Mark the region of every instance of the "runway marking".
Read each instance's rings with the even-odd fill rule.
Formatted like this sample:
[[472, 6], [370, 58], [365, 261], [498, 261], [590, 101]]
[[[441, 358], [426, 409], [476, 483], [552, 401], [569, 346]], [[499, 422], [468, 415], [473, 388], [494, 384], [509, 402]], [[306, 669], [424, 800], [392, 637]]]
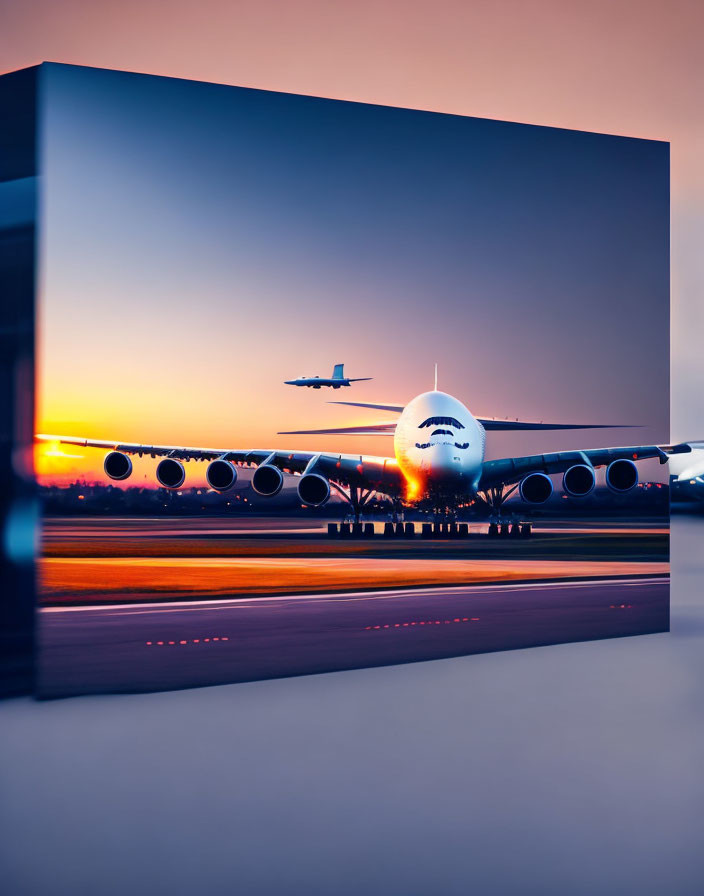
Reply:
[[145, 646], [177, 646], [186, 646], [190, 644], [211, 643], [217, 643], [230, 641], [228, 636], [213, 636], [209, 637], [192, 639], [182, 639], [177, 642], [174, 640], [165, 641], [161, 640], [149, 640], [145, 642]]
[[480, 622], [480, 617], [457, 617], [452, 619], [436, 620], [425, 620], [375, 625], [369, 625], [364, 628], [365, 631], [409, 628], [417, 626], [428, 626], [444, 624], [469, 623]]
[[162, 612], [174, 612], [212, 610], [246, 609], [265, 603], [277, 603], [299, 601], [330, 601], [353, 602], [367, 600], [381, 600], [397, 597], [457, 597], [461, 596], [472, 597], [483, 594], [519, 592], [537, 588], [545, 590], [563, 589], [592, 588], [596, 585], [603, 587], [648, 586], [669, 584], [669, 576], [629, 579], [609, 579], [567, 580], [559, 582], [530, 582], [472, 586], [468, 585], [402, 589], [392, 589], [373, 592], [347, 592], [323, 594], [281, 595], [258, 597], [226, 598], [221, 600], [157, 601], [159, 602], [40, 607], [40, 613], [47, 614], [92, 611], [98, 611], [106, 615], [141, 615], [157, 609]]

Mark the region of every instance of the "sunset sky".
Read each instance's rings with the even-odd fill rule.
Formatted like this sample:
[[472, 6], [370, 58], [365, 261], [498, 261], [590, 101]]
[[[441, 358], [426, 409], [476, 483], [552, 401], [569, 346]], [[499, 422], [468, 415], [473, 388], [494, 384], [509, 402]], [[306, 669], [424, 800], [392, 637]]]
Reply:
[[0, 70], [9, 71], [48, 60], [114, 68], [254, 87], [665, 140], [671, 143], [672, 177], [672, 256], [673, 438], [696, 436], [704, 415], [704, 374], [699, 335], [704, 327], [704, 252], [704, 117], [701, 112], [704, 76], [701, 47], [704, 28], [704, 5], [698, 0], [598, 0], [586, 3], [557, 0], [339, 0], [274, 0], [257, 4], [242, 0], [172, 0], [166, 5], [160, 0], [0, 0]]
[[[373, 376], [373, 381], [346, 389], [343, 398], [404, 403], [431, 386], [434, 361], [440, 364], [440, 387], [460, 397], [475, 413], [528, 419], [642, 424], [637, 442], [667, 439], [668, 387], [668, 146], [659, 143], [63, 66], [47, 66], [42, 73], [43, 222], [39, 322], [38, 431], [129, 441], [233, 448], [284, 447], [391, 454], [391, 439], [275, 435], [281, 430], [385, 420], [383, 413], [330, 406], [342, 393], [312, 392], [283, 385], [283, 380], [304, 373], [328, 374], [335, 362], [345, 362], [351, 376]], [[624, 432], [503, 436], [489, 442], [493, 455], [632, 441], [632, 430]], [[84, 460], [52, 461], [56, 473], [94, 475], [102, 456], [89, 450]]]
[[[0, 0], [0, 68], [6, 72], [47, 59], [254, 87], [665, 140], [672, 144], [672, 435], [674, 439], [700, 437], [704, 410], [704, 371], [699, 340], [704, 324], [704, 253], [700, 252], [704, 234], [704, 118], [701, 113], [704, 72], [701, 53], [704, 8], [698, 0], [596, 0], [588, 5], [557, 0], [474, 2], [460, 0], [405, 0], [401, 2], [301, 0], [256, 4], [235, 0], [203, 0], [197, 6], [188, 0], [173, 0], [167, 6], [154, 0], [61, 0]], [[357, 387], [378, 398], [379, 381]]]

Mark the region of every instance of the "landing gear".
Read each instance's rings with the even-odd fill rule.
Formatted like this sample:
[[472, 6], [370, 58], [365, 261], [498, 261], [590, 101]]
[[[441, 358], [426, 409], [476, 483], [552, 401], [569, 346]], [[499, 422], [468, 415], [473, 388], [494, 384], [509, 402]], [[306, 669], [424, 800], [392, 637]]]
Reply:
[[407, 538], [411, 538], [415, 536], [415, 525], [409, 522], [405, 523], [401, 522], [386, 522], [384, 526], [384, 537]]
[[482, 492], [477, 498], [486, 505], [492, 513], [492, 516], [496, 516], [500, 519], [491, 521], [488, 528], [488, 537], [529, 537], [532, 533], [532, 523], [509, 522], [501, 520], [501, 514], [504, 503], [517, 490], [518, 484], [507, 487], [501, 486], [493, 487]]
[[354, 524], [360, 524], [363, 510], [376, 492], [371, 488], [366, 491], [362, 488], [350, 485], [346, 491], [337, 483], [331, 480], [330, 484], [346, 502], [348, 506], [348, 512], [351, 511]]
[[333, 480], [330, 484], [346, 502], [353, 518], [351, 523], [346, 519], [341, 523], [328, 523], [328, 537], [357, 537], [374, 537], [374, 526], [372, 522], [362, 523], [361, 518], [363, 510], [375, 493], [371, 488], [366, 490], [350, 485], [346, 490]]
[[493, 538], [497, 537], [526, 538], [532, 535], [532, 523], [506, 522], [499, 522], [493, 521], [489, 523], [488, 532], [488, 536]]
[[327, 525], [327, 533], [330, 538], [374, 538], [374, 524], [370, 522], [364, 523], [355, 523], [343, 522], [339, 524], [332, 522]]

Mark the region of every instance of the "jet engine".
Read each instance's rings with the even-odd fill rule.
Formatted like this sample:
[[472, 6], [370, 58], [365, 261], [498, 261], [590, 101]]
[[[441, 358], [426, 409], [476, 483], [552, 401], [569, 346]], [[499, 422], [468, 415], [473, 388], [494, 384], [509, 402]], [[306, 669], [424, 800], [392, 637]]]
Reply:
[[586, 464], [576, 464], [569, 468], [563, 475], [563, 490], [569, 495], [573, 497], [585, 497], [591, 493], [594, 489], [596, 484], [596, 476], [593, 468]]
[[297, 488], [298, 494], [301, 502], [307, 505], [316, 507], [324, 504], [328, 499], [330, 495], [330, 486], [328, 480], [320, 474], [314, 473], [307, 473], [300, 477]]
[[104, 460], [104, 471], [109, 478], [115, 480], [123, 480], [128, 478], [131, 474], [133, 469], [132, 462], [129, 456], [119, 451], [111, 451], [106, 456]]
[[608, 487], [612, 492], [619, 493], [624, 493], [633, 489], [638, 484], [638, 471], [636, 465], [632, 460], [626, 459], [618, 459], [609, 464], [606, 470], [605, 480]]
[[218, 492], [224, 492], [229, 490], [233, 487], [237, 480], [237, 470], [234, 464], [228, 461], [221, 459], [216, 459], [209, 463], [206, 472], [206, 479], [210, 488]]
[[272, 497], [278, 494], [283, 487], [284, 479], [282, 472], [272, 464], [262, 464], [256, 468], [252, 476], [251, 484], [255, 492], [262, 496], [268, 497]]
[[160, 461], [156, 469], [156, 478], [161, 486], [168, 489], [177, 489], [181, 487], [185, 480], [185, 469], [182, 463], [172, 458], [167, 457]]
[[545, 474], [538, 472], [527, 475], [520, 483], [519, 488], [519, 493], [522, 500], [528, 503], [537, 504], [541, 504], [547, 501], [553, 493], [553, 485], [550, 477]]

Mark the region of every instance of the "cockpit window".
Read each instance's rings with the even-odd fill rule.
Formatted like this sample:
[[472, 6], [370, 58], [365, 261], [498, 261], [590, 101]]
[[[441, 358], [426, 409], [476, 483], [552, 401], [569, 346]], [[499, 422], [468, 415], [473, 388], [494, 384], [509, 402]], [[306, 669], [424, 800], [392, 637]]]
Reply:
[[424, 428], [430, 426], [452, 426], [457, 429], [462, 429], [466, 428], [455, 418], [447, 416], [437, 416], [426, 419], [423, 423], [421, 423], [419, 428]]

